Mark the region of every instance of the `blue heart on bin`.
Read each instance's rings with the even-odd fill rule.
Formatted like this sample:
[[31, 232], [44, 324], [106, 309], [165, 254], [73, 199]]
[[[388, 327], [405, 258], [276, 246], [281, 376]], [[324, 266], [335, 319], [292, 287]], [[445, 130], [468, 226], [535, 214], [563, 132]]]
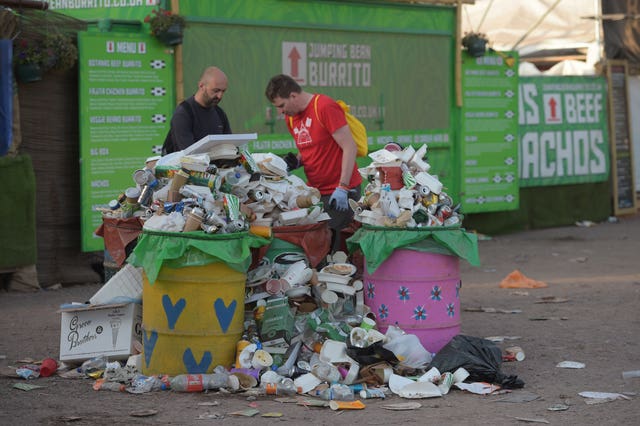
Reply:
[[162, 298], [162, 302], [165, 312], [167, 319], [169, 329], [173, 330], [178, 319], [180, 315], [184, 309], [186, 305], [186, 300], [183, 298], [179, 299], [174, 305], [172, 302], [170, 296], [165, 294]]
[[202, 374], [206, 373], [210, 366], [212, 362], [212, 355], [210, 351], [205, 351], [200, 362], [201, 363], [197, 363], [194, 357], [192, 350], [188, 347], [183, 354], [183, 362], [189, 374]]
[[221, 328], [224, 333], [226, 333], [229, 327], [235, 312], [237, 303], [235, 299], [227, 307], [222, 299], [218, 298], [214, 303], [215, 312]]
[[146, 366], [149, 367], [150, 361], [156, 344], [158, 339], [158, 334], [155, 330], [151, 332], [150, 337], [147, 337], [147, 331], [143, 329], [143, 349]]

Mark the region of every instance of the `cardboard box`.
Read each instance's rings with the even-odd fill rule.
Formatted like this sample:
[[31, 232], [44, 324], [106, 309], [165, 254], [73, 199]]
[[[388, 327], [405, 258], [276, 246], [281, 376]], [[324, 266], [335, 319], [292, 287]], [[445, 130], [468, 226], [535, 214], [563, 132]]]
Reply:
[[133, 303], [125, 304], [99, 305], [84, 305], [61, 310], [60, 361], [81, 361], [101, 355], [107, 356], [110, 360], [125, 359], [134, 352], [134, 347], [140, 345], [142, 329], [142, 305]]
[[270, 347], [287, 345], [290, 343], [294, 326], [294, 314], [289, 306], [287, 296], [281, 298], [271, 299], [267, 301], [260, 334], [263, 346]]

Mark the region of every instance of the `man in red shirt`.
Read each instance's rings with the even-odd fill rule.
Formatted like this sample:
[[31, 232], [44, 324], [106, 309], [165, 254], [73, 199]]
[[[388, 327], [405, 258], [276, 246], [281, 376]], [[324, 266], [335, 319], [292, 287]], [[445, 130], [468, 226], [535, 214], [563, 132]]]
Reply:
[[278, 113], [284, 113], [287, 127], [295, 141], [299, 153], [293, 158], [289, 157], [289, 164], [291, 169], [302, 166], [307, 177], [309, 186], [317, 188], [321, 194], [325, 209], [331, 217], [329, 225], [333, 232], [332, 253], [340, 247], [339, 232], [351, 222], [353, 213], [349, 207], [348, 198], [356, 200], [360, 198], [360, 186], [363, 180], [357, 170], [356, 160], [357, 148], [342, 109], [334, 100], [325, 95], [305, 92], [292, 77], [282, 74], [271, 77], [264, 94], [277, 109]]

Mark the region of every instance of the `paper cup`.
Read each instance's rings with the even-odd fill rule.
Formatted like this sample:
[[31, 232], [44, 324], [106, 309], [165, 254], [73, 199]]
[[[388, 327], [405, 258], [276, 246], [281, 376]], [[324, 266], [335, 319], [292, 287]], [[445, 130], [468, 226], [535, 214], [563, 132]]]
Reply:
[[187, 217], [183, 231], [184, 232], [189, 232], [199, 230], [203, 220], [203, 215], [198, 210], [194, 209], [187, 215]]
[[273, 363], [273, 359], [270, 353], [262, 349], [257, 349], [254, 354], [251, 363], [254, 368], [259, 369], [265, 369], [270, 367]]
[[307, 208], [315, 204], [319, 201], [318, 199], [312, 196], [308, 195], [301, 195], [296, 197], [296, 204], [298, 208]]
[[514, 357], [516, 361], [523, 361], [525, 358], [525, 354], [521, 347], [517, 346], [513, 346], [505, 349], [505, 353]]
[[370, 330], [376, 327], [376, 322], [372, 319], [368, 317], [364, 316], [360, 325], [361, 328], [366, 330]]
[[290, 287], [297, 287], [307, 283], [311, 278], [313, 274], [312, 270], [306, 266], [306, 261], [298, 261], [290, 266], [282, 277], [286, 281], [288, 282]]
[[266, 238], [271, 238], [272, 234], [272, 228], [269, 226], [253, 225], [253, 224], [249, 226], [249, 233]]
[[182, 186], [186, 184], [189, 177], [189, 176], [190, 175], [182, 170], [178, 170], [174, 175], [171, 182], [170, 189], [172, 191], [178, 191], [180, 190]]
[[453, 373], [454, 383], [459, 383], [463, 382], [469, 377], [470, 373], [465, 369], [461, 367], [460, 367]]
[[265, 287], [265, 289], [268, 294], [274, 295], [283, 292], [288, 288], [288, 285], [284, 280], [280, 279], [270, 279], [266, 282]]

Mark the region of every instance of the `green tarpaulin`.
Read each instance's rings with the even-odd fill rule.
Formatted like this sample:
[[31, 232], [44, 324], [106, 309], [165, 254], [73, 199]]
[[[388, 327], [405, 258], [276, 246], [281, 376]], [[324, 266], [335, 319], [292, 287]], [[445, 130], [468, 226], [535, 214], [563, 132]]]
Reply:
[[460, 228], [405, 228], [401, 229], [369, 226], [365, 225], [346, 241], [349, 252], [353, 252], [359, 248], [363, 252], [368, 273], [372, 273], [397, 249], [405, 249], [442, 254], [455, 255], [466, 260], [472, 265], [476, 266], [480, 265], [477, 241], [477, 236]]
[[127, 260], [131, 265], [143, 268], [151, 284], [155, 282], [162, 266], [177, 268], [206, 265], [216, 262], [224, 262], [228, 267], [246, 274], [252, 259], [251, 248], [257, 248], [270, 243], [270, 239], [262, 238], [246, 232], [227, 234], [205, 234], [199, 231], [180, 233], [172, 233], [144, 230], [135, 248]]
[[36, 184], [35, 175], [30, 157], [26, 155], [21, 155], [14, 157], [0, 157], [0, 179], [6, 184], [0, 194], [0, 212], [2, 216], [0, 223], [0, 269], [9, 269], [36, 264], [37, 258], [36, 229], [36, 210], [35, 206]]

